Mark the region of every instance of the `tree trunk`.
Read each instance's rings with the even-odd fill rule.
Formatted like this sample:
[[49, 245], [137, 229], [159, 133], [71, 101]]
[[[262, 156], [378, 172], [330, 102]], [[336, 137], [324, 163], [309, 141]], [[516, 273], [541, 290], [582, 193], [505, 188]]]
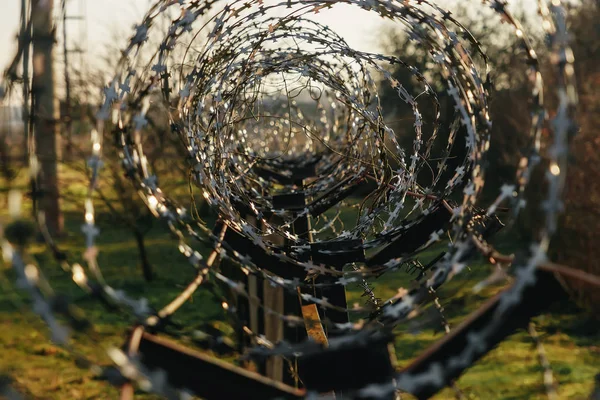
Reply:
[[138, 248], [143, 275], [146, 281], [153, 281], [153, 274], [152, 267], [148, 259], [146, 250], [144, 242], [144, 235], [135, 229], [134, 234]]
[[32, 0], [32, 23], [33, 67], [32, 89], [33, 101], [33, 120], [35, 128], [36, 153], [40, 167], [39, 174], [42, 196], [39, 200], [39, 209], [44, 212], [47, 225], [50, 232], [56, 235], [62, 233], [63, 227], [63, 219], [60, 206], [58, 183], [58, 173], [59, 137], [57, 127], [57, 111], [55, 95], [53, 58], [54, 36], [52, 21], [53, 0]]

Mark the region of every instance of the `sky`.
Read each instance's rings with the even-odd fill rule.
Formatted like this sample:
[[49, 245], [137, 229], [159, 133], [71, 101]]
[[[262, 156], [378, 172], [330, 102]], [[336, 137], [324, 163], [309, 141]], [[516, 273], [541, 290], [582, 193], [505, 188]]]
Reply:
[[[106, 53], [106, 48], [124, 48], [127, 40], [133, 32], [133, 26], [141, 21], [146, 11], [155, 0], [67, 0], [68, 15], [85, 17], [85, 25], [75, 19], [68, 22], [67, 28], [72, 42], [69, 47], [83, 46], [91, 60]], [[351, 47], [359, 50], [376, 52], [381, 50], [379, 45], [383, 24], [390, 24], [389, 20], [385, 22], [376, 13], [365, 11], [355, 6], [339, 4], [332, 8], [322, 10], [317, 14], [313, 14], [311, 18], [328, 26], [345, 39]], [[16, 35], [18, 31], [21, 0], [0, 0], [0, 71], [4, 70], [12, 59], [16, 51]], [[482, 6], [479, 0], [439, 0], [438, 4], [450, 4], [457, 1], [470, 1], [475, 5]], [[536, 0], [513, 0], [512, 3], [520, 1], [526, 5], [526, 9], [534, 10]], [[56, 17], [60, 14], [61, 0], [53, 0]], [[57, 39], [62, 40], [62, 28], [58, 25]], [[58, 63], [56, 74], [60, 76], [62, 64]], [[60, 58], [63, 50], [58, 50], [55, 55]], [[281, 0], [265, 0], [269, 2]]]
[[[68, 14], [85, 16], [87, 33], [83, 30], [84, 25], [75, 20], [71, 20], [67, 26], [70, 36], [87, 44], [87, 50], [91, 56], [103, 50], [107, 44], [114, 44], [115, 39], [123, 40], [133, 32], [133, 25], [141, 20], [152, 1], [146, 0], [67, 0]], [[312, 18], [329, 26], [348, 41], [350, 45], [362, 50], [372, 50], [377, 48], [377, 36], [382, 20], [374, 13], [367, 12], [356, 7], [347, 5], [338, 5], [332, 10], [323, 10]], [[16, 50], [16, 36], [19, 26], [20, 0], [0, 0], [0, 70], [3, 70], [13, 57]], [[55, 9], [58, 13], [60, 6], [60, 0], [54, 0]], [[115, 31], [119, 33], [119, 38], [115, 38]], [[60, 30], [57, 34], [62, 35]]]

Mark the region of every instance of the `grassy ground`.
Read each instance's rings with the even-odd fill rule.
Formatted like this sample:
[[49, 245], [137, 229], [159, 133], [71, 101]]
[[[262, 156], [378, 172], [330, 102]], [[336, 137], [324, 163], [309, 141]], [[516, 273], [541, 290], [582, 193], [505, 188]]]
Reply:
[[[71, 354], [50, 344], [44, 324], [28, 309], [26, 297], [12, 285], [14, 276], [9, 268], [4, 264], [0, 290], [0, 374], [8, 374], [13, 378], [15, 387], [32, 398], [49, 399], [68, 399], [117, 398], [117, 391], [104, 382], [95, 379], [91, 372], [77, 367]], [[124, 289], [134, 297], [146, 297], [155, 308], [165, 305], [195, 274], [180, 255], [174, 243], [157, 223], [149, 233], [146, 244], [158, 278], [148, 285], [143, 281], [137, 260], [136, 244], [129, 232], [102, 213], [97, 219], [102, 232], [100, 238], [100, 264], [108, 282], [116, 288]], [[600, 336], [598, 325], [583, 310], [569, 304], [556, 307], [535, 320], [559, 387], [558, 392], [561, 399], [585, 399], [592, 389], [594, 375], [600, 372]], [[464, 374], [457, 382], [457, 386], [468, 399], [532, 399], [545, 397], [541, 370], [531, 338], [526, 332], [518, 332], [500, 345]], [[108, 313], [78, 290], [71, 280], [56, 264], [42, 245], [33, 245], [31, 253], [57, 291], [66, 295], [85, 312], [94, 325], [91, 335], [74, 334], [74, 349], [101, 364], [108, 364], [105, 348], [123, 345], [126, 330], [132, 321], [113, 313]], [[470, 312], [503, 287], [496, 285], [476, 294], [470, 289], [490, 272], [487, 268], [476, 263], [469, 270], [443, 288], [438, 294], [450, 326], [456, 326]], [[430, 323], [420, 326], [410, 324], [398, 328], [395, 346], [399, 366], [405, 365], [425, 348], [444, 335], [436, 318]], [[200, 289], [176, 315], [176, 321], [191, 329], [209, 321], [219, 322], [225, 318], [218, 302], [208, 291]], [[81, 216], [73, 210], [66, 219], [68, 234], [61, 243], [75, 258], [80, 259], [83, 239], [79, 233]], [[398, 287], [410, 287], [410, 277], [404, 271], [378, 278], [373, 282], [377, 296], [387, 298], [394, 294]], [[359, 287], [349, 288], [349, 303], [364, 301]], [[455, 390], [447, 389], [437, 395], [436, 399], [455, 398]], [[149, 394], [139, 398], [156, 398]]]

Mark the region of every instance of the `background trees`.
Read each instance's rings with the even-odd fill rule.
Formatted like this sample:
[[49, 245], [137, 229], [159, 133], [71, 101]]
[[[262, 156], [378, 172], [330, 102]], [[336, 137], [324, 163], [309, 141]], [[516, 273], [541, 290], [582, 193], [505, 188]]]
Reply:
[[[600, 58], [600, 13], [599, 2], [592, 0], [583, 0], [581, 4], [571, 10], [571, 30], [573, 39], [572, 46], [576, 62], [575, 66], [578, 83], [579, 102], [578, 113], [579, 131], [572, 141], [571, 158], [567, 179], [566, 195], [564, 200], [565, 212], [559, 233], [555, 239], [557, 261], [598, 274], [600, 270], [600, 248], [597, 244], [600, 230], [600, 137], [597, 130], [600, 125], [600, 94], [597, 89], [600, 84], [600, 70], [597, 63]], [[600, 312], [600, 293], [589, 291], [582, 292], [577, 284], [570, 283], [582, 301]]]
[[[572, 48], [574, 52], [580, 104], [578, 113], [579, 131], [573, 139], [564, 204], [565, 210], [560, 231], [553, 243], [555, 261], [596, 273], [600, 270], [600, 248], [596, 243], [600, 226], [600, 140], [596, 129], [600, 122], [600, 95], [597, 90], [600, 78], [597, 62], [600, 58], [600, 21], [599, 2], [592, 0], [584, 0], [570, 9], [570, 31], [573, 36]], [[515, 45], [515, 37], [507, 26], [494, 14], [473, 14], [465, 5], [453, 8], [453, 17], [469, 29], [489, 57], [493, 87], [490, 107], [493, 123], [484, 198], [496, 197], [499, 185], [514, 180], [515, 168], [527, 143], [530, 124], [529, 86], [526, 80], [526, 66], [523, 61], [522, 49]], [[400, 101], [395, 91], [384, 82], [381, 96], [382, 106], [401, 144], [410, 150], [414, 134], [412, 130], [413, 119], [411, 110]], [[423, 71], [432, 70], [431, 56], [401, 32], [387, 29], [382, 36], [382, 45], [390, 55], [394, 55]], [[545, 39], [525, 11], [515, 13], [534, 42], [543, 69], [552, 68], [543, 49]], [[437, 91], [442, 107], [442, 119], [452, 118], [453, 108], [440, 81], [440, 76], [430, 72], [427, 77]], [[392, 74], [414, 96], [419, 95], [419, 86], [406, 68], [397, 67]], [[553, 89], [553, 71], [546, 71], [546, 102], [551, 110], [556, 100]], [[573, 284], [578, 296], [589, 305], [599, 308], [600, 294], [580, 292], [581, 288]], [[530, 189], [530, 197], [542, 199], [545, 189], [539, 184]], [[431, 109], [424, 102], [423, 109], [425, 131], [432, 118]], [[531, 214], [519, 221], [526, 226], [533, 224], [535, 210], [531, 210]]]

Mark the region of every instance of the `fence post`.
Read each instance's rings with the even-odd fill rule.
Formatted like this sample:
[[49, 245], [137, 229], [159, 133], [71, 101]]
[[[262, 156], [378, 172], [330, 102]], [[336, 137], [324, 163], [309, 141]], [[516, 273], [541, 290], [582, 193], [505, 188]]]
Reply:
[[35, 132], [35, 150], [39, 163], [40, 187], [42, 195], [39, 204], [40, 210], [44, 211], [47, 225], [49, 230], [52, 234], [61, 234], [63, 227], [63, 217], [61, 212], [58, 185], [58, 164], [59, 150], [58, 119], [55, 94], [53, 52], [55, 39], [52, 21], [53, 0], [32, 0], [32, 10], [33, 76], [32, 83], [33, 107], [33, 120]]

